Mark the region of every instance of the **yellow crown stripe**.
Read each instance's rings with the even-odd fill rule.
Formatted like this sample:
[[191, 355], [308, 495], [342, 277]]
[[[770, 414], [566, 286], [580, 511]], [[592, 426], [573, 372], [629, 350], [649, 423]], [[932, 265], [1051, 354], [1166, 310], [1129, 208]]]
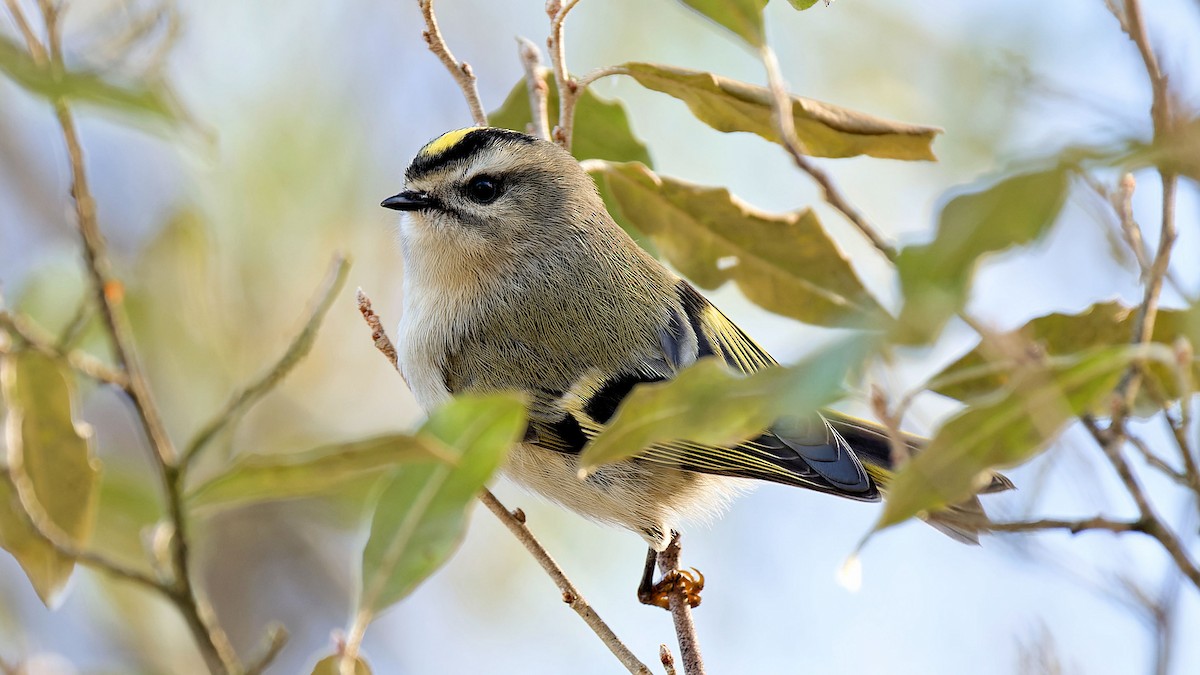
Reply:
[[471, 132], [485, 127], [468, 127], [448, 132], [430, 142], [423, 147], [418, 154], [419, 157], [433, 157], [443, 153], [451, 148], [461, 141], [465, 136]]

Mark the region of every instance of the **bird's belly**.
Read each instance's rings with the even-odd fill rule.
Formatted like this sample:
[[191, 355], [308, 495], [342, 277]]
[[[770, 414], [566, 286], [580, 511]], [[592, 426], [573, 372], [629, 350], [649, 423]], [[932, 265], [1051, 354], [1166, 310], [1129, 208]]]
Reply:
[[625, 461], [603, 466], [583, 480], [578, 477], [578, 456], [554, 451], [531, 444], [520, 444], [511, 451], [505, 469], [506, 475], [528, 489], [594, 520], [622, 525], [639, 533], [654, 549], [661, 550], [669, 543], [672, 530], [679, 529], [681, 520], [704, 519], [717, 515], [741, 489], [743, 481], [694, 473], [641, 461]]

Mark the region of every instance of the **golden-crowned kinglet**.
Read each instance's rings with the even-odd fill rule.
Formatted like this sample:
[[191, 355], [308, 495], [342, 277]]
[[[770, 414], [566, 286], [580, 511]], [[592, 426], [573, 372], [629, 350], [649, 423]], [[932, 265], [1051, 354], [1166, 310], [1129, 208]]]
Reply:
[[[811, 423], [780, 426], [735, 447], [662, 443], [627, 461], [602, 466], [584, 479], [578, 477], [577, 456], [636, 385], [670, 378], [701, 357], [717, 357], [742, 373], [773, 366], [777, 362], [690, 285], [640, 248], [610, 217], [591, 178], [570, 154], [555, 144], [513, 131], [476, 127], [449, 132], [425, 145], [407, 169], [404, 191], [381, 202], [384, 207], [410, 213], [400, 226], [404, 271], [403, 313], [399, 328], [399, 355], [404, 377], [422, 407], [429, 410], [458, 393], [519, 389], [530, 400], [528, 432], [511, 454], [505, 471], [517, 482], [589, 518], [621, 524], [641, 534], [655, 552], [665, 549], [682, 518], [707, 515], [725, 506], [739, 479], [757, 479], [797, 486], [862, 501], [877, 501], [891, 465], [887, 433], [874, 424], [830, 411], [812, 415]], [[975, 543], [983, 512], [976, 498], [928, 518], [932, 524], [956, 539]], [[1005, 477], [996, 476], [989, 490], [1012, 487]]]

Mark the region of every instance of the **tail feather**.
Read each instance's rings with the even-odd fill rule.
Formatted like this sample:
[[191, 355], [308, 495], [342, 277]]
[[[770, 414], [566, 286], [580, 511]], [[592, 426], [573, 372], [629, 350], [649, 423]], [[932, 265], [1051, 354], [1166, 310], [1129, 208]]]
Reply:
[[[894, 473], [890, 438], [885, 430], [870, 422], [832, 411], [821, 411], [832, 426], [845, 437], [871, 477], [886, 497], [887, 486]], [[988, 517], [978, 497], [974, 496], [962, 502], [925, 514], [922, 519], [936, 529], [959, 542], [975, 545], [979, 545], [979, 535], [987, 530]], [[993, 472], [990, 483], [980, 490], [981, 495], [1016, 489], [1011, 480], [1002, 474]], [[902, 434], [909, 453], [920, 452], [926, 442], [922, 438], [908, 434]]]

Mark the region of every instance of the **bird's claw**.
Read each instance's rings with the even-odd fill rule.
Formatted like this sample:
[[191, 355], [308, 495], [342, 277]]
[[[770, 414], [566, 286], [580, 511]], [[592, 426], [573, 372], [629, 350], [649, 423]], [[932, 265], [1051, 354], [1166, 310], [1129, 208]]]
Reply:
[[665, 573], [660, 581], [646, 591], [639, 591], [639, 601], [644, 604], [656, 606], [669, 610], [671, 595], [682, 596], [693, 609], [701, 603], [700, 594], [704, 587], [705, 581], [704, 575], [693, 567], [691, 570], [673, 570]]

